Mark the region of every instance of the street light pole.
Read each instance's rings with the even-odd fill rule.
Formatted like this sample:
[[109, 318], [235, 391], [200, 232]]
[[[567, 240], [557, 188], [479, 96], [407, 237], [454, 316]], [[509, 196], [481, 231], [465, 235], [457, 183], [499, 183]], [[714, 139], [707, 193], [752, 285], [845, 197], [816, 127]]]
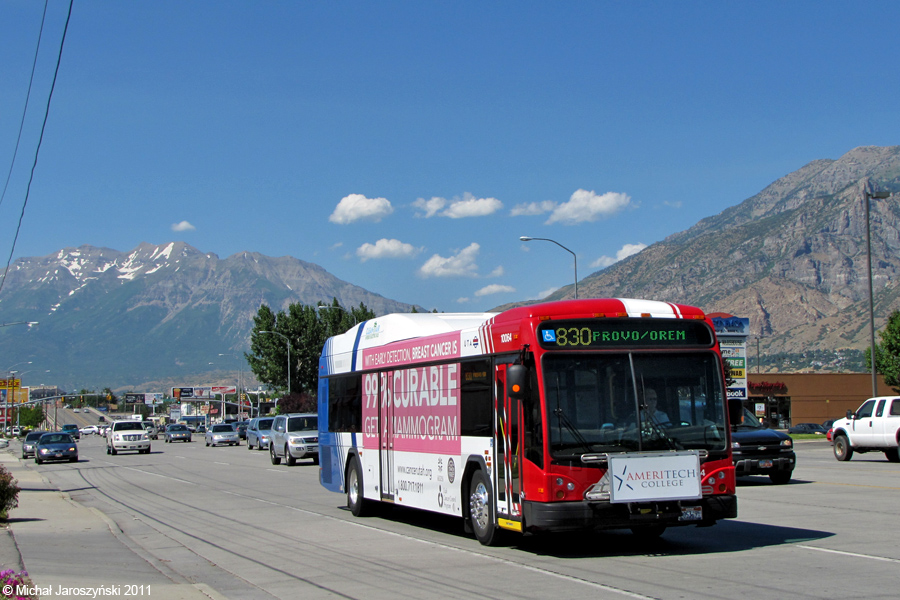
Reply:
[[257, 333], [266, 334], [273, 334], [281, 337], [285, 340], [287, 348], [287, 394], [290, 395], [291, 391], [291, 372], [290, 349], [290, 341], [288, 337], [283, 334], [277, 332], [271, 331], [260, 331]]
[[577, 301], [578, 297], [578, 288], [577, 265], [577, 257], [573, 251], [554, 240], [547, 238], [539, 238], [527, 236], [520, 236], [520, 241], [525, 242], [537, 240], [551, 242], [562, 248], [572, 254], [574, 261], [574, 273], [575, 277], [574, 288], [574, 296]]
[[876, 352], [874, 314], [874, 301], [870, 223], [870, 199], [885, 199], [890, 197], [891, 193], [887, 191], [871, 191], [868, 177], [863, 181], [863, 197], [865, 210], [866, 232], [869, 305], [870, 337], [871, 367], [872, 389], [872, 397], [877, 397]]
[[[242, 408], [243, 382], [243, 370], [242, 372], [243, 363], [236, 354], [230, 353], [219, 353], [219, 356], [231, 356], [236, 359], [239, 363], [239, 377], [237, 391], [237, 398], [238, 412]], [[224, 411], [224, 404], [223, 409]], [[224, 413], [223, 416], [224, 419]]]

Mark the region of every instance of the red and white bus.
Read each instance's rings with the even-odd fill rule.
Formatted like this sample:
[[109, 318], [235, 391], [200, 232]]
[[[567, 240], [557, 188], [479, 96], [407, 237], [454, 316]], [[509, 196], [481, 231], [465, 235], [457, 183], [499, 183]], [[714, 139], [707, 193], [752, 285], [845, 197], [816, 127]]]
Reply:
[[624, 299], [590, 299], [539, 304], [495, 313], [463, 314], [392, 314], [367, 321], [327, 341], [320, 360], [319, 397], [320, 482], [329, 490], [346, 493], [348, 506], [357, 517], [379, 501], [458, 516], [482, 544], [494, 544], [501, 529], [521, 532], [626, 528], [640, 535], [657, 536], [670, 526], [711, 525], [720, 519], [737, 517], [737, 508], [723, 367], [712, 323], [698, 308], [655, 301]]

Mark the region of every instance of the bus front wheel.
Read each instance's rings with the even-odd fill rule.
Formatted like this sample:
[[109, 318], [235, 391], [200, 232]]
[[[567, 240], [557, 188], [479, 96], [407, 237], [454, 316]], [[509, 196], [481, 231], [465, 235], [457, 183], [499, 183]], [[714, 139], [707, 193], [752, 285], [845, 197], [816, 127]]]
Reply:
[[488, 546], [495, 544], [498, 539], [498, 532], [494, 524], [493, 500], [490, 485], [482, 470], [478, 470], [473, 474], [470, 486], [469, 506], [470, 520], [475, 536], [481, 544]]

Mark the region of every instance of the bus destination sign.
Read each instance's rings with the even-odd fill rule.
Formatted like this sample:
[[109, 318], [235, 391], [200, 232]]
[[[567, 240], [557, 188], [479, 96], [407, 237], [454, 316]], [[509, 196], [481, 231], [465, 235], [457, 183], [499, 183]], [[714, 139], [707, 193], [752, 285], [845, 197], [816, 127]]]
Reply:
[[542, 347], [546, 349], [583, 349], [632, 348], [712, 347], [713, 341], [711, 330], [704, 321], [679, 319], [608, 319], [547, 322], [541, 325], [538, 330], [538, 338]]

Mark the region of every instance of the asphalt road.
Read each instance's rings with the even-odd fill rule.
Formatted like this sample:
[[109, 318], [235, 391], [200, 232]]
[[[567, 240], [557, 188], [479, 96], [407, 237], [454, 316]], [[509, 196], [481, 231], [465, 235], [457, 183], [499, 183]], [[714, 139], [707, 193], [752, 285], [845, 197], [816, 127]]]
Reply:
[[376, 517], [356, 519], [344, 507], [344, 496], [325, 491], [318, 483], [318, 468], [306, 460], [293, 467], [270, 465], [267, 452], [248, 451], [247, 446], [206, 448], [201, 437], [189, 444], [153, 443], [153, 453], [106, 455], [103, 438], [87, 435], [80, 443], [81, 462], [74, 464], [29, 465], [78, 503], [97, 509], [117, 525], [133, 551], [153, 566], [210, 587], [220, 597], [238, 599], [307, 598], [414, 599], [469, 597], [490, 598], [711, 599], [896, 598], [900, 569], [898, 499], [900, 495], [900, 465], [888, 463], [882, 454], [855, 455], [849, 463], [837, 463], [827, 442], [798, 442], [798, 466], [791, 484], [778, 486], [759, 476], [739, 479], [739, 518], [708, 528], [670, 529], [659, 542], [641, 546], [629, 533], [590, 533], [514, 538], [508, 545], [487, 549], [463, 533], [460, 520], [403, 509], [388, 510]]

